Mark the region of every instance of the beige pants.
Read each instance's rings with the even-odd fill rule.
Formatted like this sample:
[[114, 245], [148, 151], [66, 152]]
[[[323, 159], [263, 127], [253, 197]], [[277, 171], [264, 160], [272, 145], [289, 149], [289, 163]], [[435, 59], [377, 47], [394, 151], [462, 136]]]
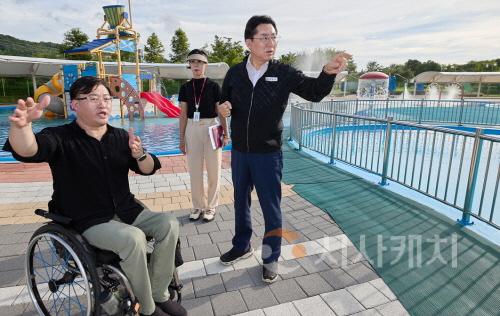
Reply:
[[[120, 265], [131, 284], [134, 293], [137, 297], [141, 306], [140, 313], [149, 315], [155, 311], [155, 302], [163, 302], [169, 299], [168, 286], [171, 281], [175, 267], [174, 263], [176, 246], [179, 234], [179, 225], [175, 215], [168, 213], [156, 213], [145, 208], [131, 225], [124, 224], [116, 217], [111, 221], [93, 226], [84, 231], [83, 235], [91, 245], [101, 249], [113, 251], [118, 254], [121, 260]], [[147, 245], [146, 236], [154, 237], [155, 241], [154, 249], [148, 266], [146, 258]]]
[[[216, 150], [213, 149], [211, 143], [208, 133], [208, 127], [217, 123], [214, 117], [213, 119], [202, 119], [198, 122], [194, 122], [192, 119], [188, 119], [185, 135], [186, 139], [186, 152], [191, 185], [191, 193], [194, 208], [201, 209], [215, 209], [218, 205], [221, 171], [222, 150], [220, 148]], [[207, 193], [205, 193], [203, 179], [203, 170], [204, 162], [207, 171], [208, 185]]]

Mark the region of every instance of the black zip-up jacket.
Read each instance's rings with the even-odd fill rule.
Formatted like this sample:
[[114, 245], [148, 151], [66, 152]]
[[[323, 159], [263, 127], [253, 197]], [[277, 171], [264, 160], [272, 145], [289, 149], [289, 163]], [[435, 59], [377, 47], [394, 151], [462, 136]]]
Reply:
[[247, 56], [244, 61], [230, 68], [224, 79], [221, 98], [221, 103], [229, 101], [232, 107], [231, 114], [231, 131], [232, 147], [240, 152], [263, 153], [281, 151], [283, 125], [282, 118], [287, 105], [289, 94], [292, 92], [309, 101], [318, 102], [331, 92], [336, 75], [329, 75], [322, 71], [318, 78], [307, 77], [300, 71], [290, 66], [274, 60], [269, 61], [267, 70], [253, 88], [246, 68]]

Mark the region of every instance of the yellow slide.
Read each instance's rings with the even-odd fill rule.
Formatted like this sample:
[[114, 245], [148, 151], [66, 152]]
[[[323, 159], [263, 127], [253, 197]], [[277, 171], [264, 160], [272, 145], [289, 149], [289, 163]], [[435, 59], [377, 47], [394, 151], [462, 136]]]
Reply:
[[63, 100], [59, 97], [63, 92], [63, 83], [62, 76], [61, 72], [57, 72], [59, 73], [54, 74], [50, 80], [36, 89], [34, 96], [35, 103], [44, 95], [47, 94], [51, 97], [50, 105], [46, 109], [51, 112], [46, 112], [46, 116], [51, 117], [57, 115], [64, 115], [64, 104]]

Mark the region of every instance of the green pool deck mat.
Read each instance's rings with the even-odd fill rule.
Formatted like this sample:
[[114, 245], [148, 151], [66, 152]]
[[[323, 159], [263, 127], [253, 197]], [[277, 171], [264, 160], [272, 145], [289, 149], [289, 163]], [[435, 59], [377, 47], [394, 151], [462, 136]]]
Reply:
[[393, 291], [404, 306], [413, 315], [500, 315], [500, 247], [460, 227], [453, 222], [429, 208], [368, 181], [310, 157], [285, 145], [283, 147], [284, 159], [283, 182], [293, 185], [294, 191], [329, 214], [356, 246], [366, 254], [375, 269]]

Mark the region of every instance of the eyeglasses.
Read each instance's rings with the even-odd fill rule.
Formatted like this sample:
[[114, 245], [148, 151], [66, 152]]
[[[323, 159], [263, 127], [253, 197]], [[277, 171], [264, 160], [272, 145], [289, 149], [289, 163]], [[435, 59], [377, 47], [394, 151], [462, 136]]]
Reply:
[[104, 103], [111, 103], [113, 99], [111, 96], [105, 96], [101, 97], [97, 95], [90, 95], [83, 97], [75, 98], [75, 100], [87, 100], [91, 103], [96, 104], [98, 104], [100, 99], [102, 99]]
[[260, 41], [264, 43], [269, 41], [278, 42], [280, 38], [278, 35], [270, 35], [264, 34], [260, 37], [253, 37], [250, 39], [255, 39]]

